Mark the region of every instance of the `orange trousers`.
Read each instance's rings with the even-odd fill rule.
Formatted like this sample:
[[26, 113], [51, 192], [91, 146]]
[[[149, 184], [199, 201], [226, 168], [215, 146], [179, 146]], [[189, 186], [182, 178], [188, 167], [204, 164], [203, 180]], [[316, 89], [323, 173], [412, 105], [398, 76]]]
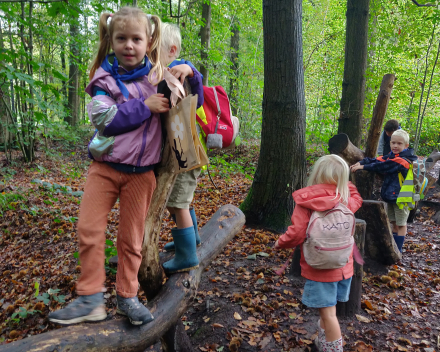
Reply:
[[79, 253], [81, 265], [81, 274], [76, 286], [77, 294], [82, 295], [89, 295], [101, 292], [105, 281], [105, 271], [104, 267], [106, 231], [108, 215], [119, 197], [120, 215], [117, 239], [118, 265], [116, 279], [116, 290], [118, 295], [127, 298], [134, 297], [138, 291], [138, 272], [141, 262], [141, 251], [144, 235], [145, 219], [156, 184], [154, 172], [128, 174], [116, 170], [104, 163], [94, 161], [89, 169], [84, 192], [81, 203], [78, 223]]

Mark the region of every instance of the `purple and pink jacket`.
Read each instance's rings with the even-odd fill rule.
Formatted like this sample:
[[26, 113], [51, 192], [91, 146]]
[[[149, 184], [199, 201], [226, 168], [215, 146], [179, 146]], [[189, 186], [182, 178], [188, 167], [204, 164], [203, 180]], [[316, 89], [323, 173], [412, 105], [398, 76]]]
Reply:
[[[161, 159], [162, 135], [160, 116], [158, 113], [152, 113], [144, 101], [150, 96], [157, 93], [157, 87], [151, 84], [146, 75], [132, 81], [125, 81], [124, 83], [129, 92], [128, 98], [124, 97], [111, 74], [100, 67], [85, 90], [93, 99], [87, 106], [90, 120], [97, 130], [89, 143], [89, 153], [92, 158], [97, 161], [126, 164], [136, 167], [143, 167], [157, 164]], [[203, 88], [200, 73], [194, 69], [194, 77], [188, 79], [193, 89], [193, 94], [197, 94], [199, 86], [203, 97]], [[95, 86], [110, 94], [108, 95], [93, 95]]]

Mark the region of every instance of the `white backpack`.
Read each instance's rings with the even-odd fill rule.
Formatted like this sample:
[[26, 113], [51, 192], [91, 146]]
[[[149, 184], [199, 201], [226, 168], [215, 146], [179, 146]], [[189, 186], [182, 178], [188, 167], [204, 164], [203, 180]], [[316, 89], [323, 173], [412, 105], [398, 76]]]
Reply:
[[306, 239], [303, 245], [303, 252], [307, 264], [316, 269], [335, 269], [344, 267], [348, 262], [353, 249], [353, 244], [356, 247], [354, 240], [355, 222], [355, 217], [352, 211], [348, 209], [345, 205], [339, 203], [333, 208], [326, 211], [314, 211], [311, 216], [306, 233]]

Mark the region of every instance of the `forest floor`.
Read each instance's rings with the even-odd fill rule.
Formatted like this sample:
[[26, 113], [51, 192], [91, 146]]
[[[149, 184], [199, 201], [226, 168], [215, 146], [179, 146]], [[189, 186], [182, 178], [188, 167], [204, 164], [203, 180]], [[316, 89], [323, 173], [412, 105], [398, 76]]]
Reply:
[[[89, 161], [86, 148], [68, 146], [59, 142], [52, 145], [49, 152], [37, 151], [33, 164], [24, 164], [16, 151], [12, 163], [6, 164], [5, 154], [0, 153], [0, 192], [3, 196], [0, 205], [0, 345], [30, 336], [60, 327], [47, 321], [48, 313], [63, 306], [75, 298], [75, 286], [80, 270], [77, 258], [78, 245], [75, 232], [80, 200], [86, 177]], [[316, 334], [317, 311], [303, 306], [300, 299], [305, 279], [293, 277], [288, 272], [278, 277], [273, 270], [280, 267], [290, 254], [289, 250], [275, 251], [271, 248], [279, 235], [257, 227], [245, 226], [208, 268], [202, 277], [198, 292], [191, 306], [182, 319], [195, 349], [202, 351], [311, 351]], [[388, 268], [373, 262], [364, 266], [362, 309], [355, 317], [339, 319], [345, 342], [344, 351], [440, 351], [440, 299], [439, 226], [431, 219], [439, 207], [422, 207], [420, 213], [409, 227], [402, 261]], [[258, 158], [258, 143], [248, 143], [227, 154], [212, 154], [211, 175], [218, 188], [214, 188], [207, 174], [200, 177], [193, 204], [199, 219], [199, 228], [224, 204], [240, 205], [250, 187]], [[106, 298], [108, 319], [114, 319], [116, 313], [114, 269], [107, 265]], [[107, 259], [114, 254], [119, 212], [117, 202], [109, 216], [107, 235]], [[174, 224], [166, 214], [162, 227], [160, 247], [171, 240], [170, 230]], [[436, 203], [440, 197], [440, 187], [430, 189], [428, 199]], [[391, 287], [382, 276], [388, 274], [396, 278], [395, 288]], [[160, 351], [160, 343], [145, 350]], [[309, 159], [315, 159], [318, 155], [309, 155]], [[141, 291], [139, 297], [145, 302]]]

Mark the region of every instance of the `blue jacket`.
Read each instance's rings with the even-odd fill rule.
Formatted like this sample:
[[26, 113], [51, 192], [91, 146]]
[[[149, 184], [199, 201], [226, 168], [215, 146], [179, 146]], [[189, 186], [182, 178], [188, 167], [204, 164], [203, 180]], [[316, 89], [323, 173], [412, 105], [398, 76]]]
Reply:
[[382, 157], [374, 158], [366, 158], [360, 161], [360, 165], [364, 165], [364, 170], [380, 173], [385, 175], [381, 191], [381, 196], [384, 201], [388, 203], [396, 203], [401, 187], [399, 181], [399, 171], [405, 179], [411, 163], [418, 158], [413, 153], [413, 149], [409, 148], [399, 154], [395, 154], [391, 152], [389, 154]]

